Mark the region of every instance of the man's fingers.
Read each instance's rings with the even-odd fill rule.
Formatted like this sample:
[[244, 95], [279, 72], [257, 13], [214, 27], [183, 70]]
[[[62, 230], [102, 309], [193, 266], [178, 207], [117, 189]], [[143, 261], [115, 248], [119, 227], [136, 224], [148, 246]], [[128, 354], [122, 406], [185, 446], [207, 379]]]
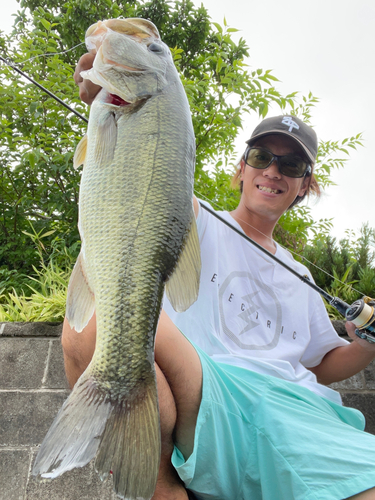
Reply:
[[88, 70], [92, 68], [95, 57], [95, 53], [91, 52], [83, 55], [78, 62], [74, 74], [74, 79], [75, 83], [79, 86], [79, 93], [81, 100], [87, 104], [91, 105], [93, 101], [98, 93], [100, 91], [101, 87], [86, 79], [83, 79], [80, 74], [83, 71]]
[[375, 352], [375, 344], [371, 343], [364, 339], [359, 338], [355, 333], [356, 327], [353, 323], [347, 321], [345, 325], [348, 334], [351, 339], [355, 341], [365, 349], [369, 351]]
[[83, 80], [80, 74], [83, 71], [88, 70], [92, 68], [96, 53], [89, 52], [89, 53], [84, 54], [79, 60], [76, 67], [74, 74], [74, 80], [77, 85], [83, 81]]

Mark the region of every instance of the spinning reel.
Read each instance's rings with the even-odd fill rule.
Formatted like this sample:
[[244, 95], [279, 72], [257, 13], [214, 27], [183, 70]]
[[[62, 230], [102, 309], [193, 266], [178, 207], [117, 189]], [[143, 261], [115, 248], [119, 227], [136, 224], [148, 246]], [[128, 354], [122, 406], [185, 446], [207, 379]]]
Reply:
[[357, 336], [371, 343], [375, 343], [375, 300], [369, 297], [365, 297], [354, 302], [347, 310], [345, 316], [347, 320], [354, 323], [357, 327], [355, 332]]

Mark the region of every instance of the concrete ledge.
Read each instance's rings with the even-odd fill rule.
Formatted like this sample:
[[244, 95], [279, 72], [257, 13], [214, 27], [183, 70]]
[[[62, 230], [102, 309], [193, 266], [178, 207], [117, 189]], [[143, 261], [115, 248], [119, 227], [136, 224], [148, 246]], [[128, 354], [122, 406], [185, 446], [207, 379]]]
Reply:
[[346, 321], [340, 320], [332, 320], [331, 322], [336, 331], [338, 335], [345, 337], [347, 337], [347, 333], [345, 327], [345, 325]]
[[358, 393], [350, 392], [342, 392], [343, 405], [350, 407], [360, 410], [365, 416], [366, 422], [365, 431], [375, 435], [375, 394], [367, 392]]
[[0, 322], [0, 337], [60, 337], [62, 330], [62, 323], [38, 322], [33, 323], [13, 322]]

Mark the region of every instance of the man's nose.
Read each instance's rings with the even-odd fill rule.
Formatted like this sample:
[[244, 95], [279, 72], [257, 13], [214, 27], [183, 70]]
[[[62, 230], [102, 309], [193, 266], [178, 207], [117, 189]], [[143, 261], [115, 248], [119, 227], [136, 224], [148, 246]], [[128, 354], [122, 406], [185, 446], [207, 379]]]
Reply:
[[263, 171], [263, 175], [267, 177], [276, 178], [281, 178], [282, 173], [281, 175], [279, 168], [277, 159], [275, 158], [269, 166]]

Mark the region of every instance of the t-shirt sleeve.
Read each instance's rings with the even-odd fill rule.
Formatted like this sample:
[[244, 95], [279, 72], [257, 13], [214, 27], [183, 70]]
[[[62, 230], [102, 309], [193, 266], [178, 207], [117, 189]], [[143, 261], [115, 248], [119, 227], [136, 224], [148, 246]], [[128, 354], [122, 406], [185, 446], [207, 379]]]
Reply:
[[301, 363], [307, 368], [311, 368], [319, 365], [325, 355], [334, 348], [347, 345], [348, 341], [339, 337], [332, 325], [322, 299], [315, 291], [312, 295], [312, 299], [314, 302], [312, 309], [312, 315], [310, 321], [310, 326], [311, 340], [301, 359]]

